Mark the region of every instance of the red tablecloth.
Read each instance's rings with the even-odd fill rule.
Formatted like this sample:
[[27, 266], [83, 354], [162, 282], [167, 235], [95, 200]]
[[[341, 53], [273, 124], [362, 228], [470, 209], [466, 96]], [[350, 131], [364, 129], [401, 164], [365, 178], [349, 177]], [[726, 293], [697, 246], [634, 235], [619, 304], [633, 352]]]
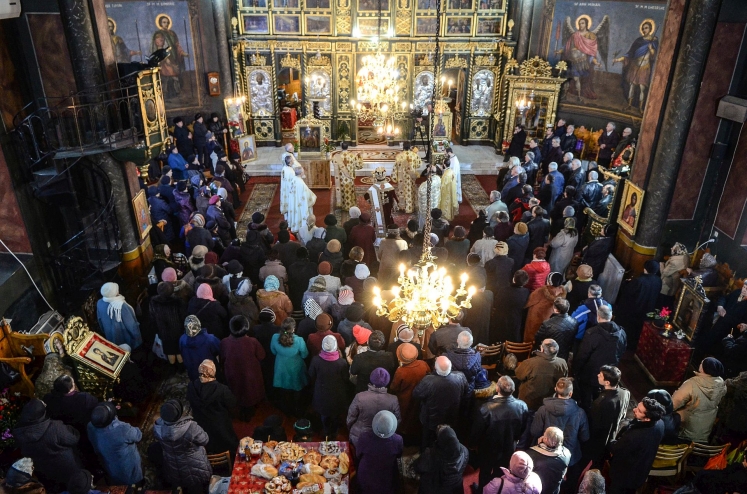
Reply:
[[675, 337], [672, 330], [670, 339], [662, 336], [664, 331], [656, 328], [649, 322], [645, 322], [642, 331], [636, 352], [636, 357], [656, 383], [669, 383], [669, 385], [679, 385], [684, 379], [685, 373], [693, 350], [686, 340], [680, 340]]
[[295, 108], [284, 108], [281, 113], [281, 125], [283, 129], [292, 129], [297, 121], [297, 112]]
[[[259, 456], [251, 456], [243, 459], [237, 453], [228, 490], [228, 494], [264, 494], [264, 486], [269, 480], [251, 475], [251, 469], [257, 463]], [[318, 450], [320, 442], [309, 442], [307, 443], [297, 443], [309, 450]], [[342, 451], [350, 455], [348, 442], [340, 442], [340, 447]], [[349, 476], [345, 475], [342, 479], [343, 484], [349, 485]]]

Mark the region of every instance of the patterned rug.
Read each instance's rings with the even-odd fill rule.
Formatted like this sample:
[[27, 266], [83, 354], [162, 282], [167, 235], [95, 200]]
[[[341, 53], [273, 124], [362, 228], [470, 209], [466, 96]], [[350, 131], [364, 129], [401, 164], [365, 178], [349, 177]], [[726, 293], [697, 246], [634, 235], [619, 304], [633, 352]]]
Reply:
[[476, 216], [479, 210], [481, 210], [486, 208], [490, 204], [488, 195], [480, 183], [474, 175], [468, 175], [462, 174], [461, 177], [462, 193], [463, 199], [467, 199], [467, 200], [474, 211]]
[[[349, 150], [359, 155], [364, 162], [394, 162], [396, 157], [401, 151], [398, 149], [388, 150], [390, 149], [382, 150], [355, 150], [351, 149]], [[333, 156], [338, 153], [343, 152], [338, 150], [332, 153]]]
[[385, 144], [386, 140], [384, 136], [379, 135], [373, 127], [358, 127], [357, 140], [358, 143], [369, 144]]
[[245, 206], [237, 226], [237, 237], [243, 240], [246, 236], [246, 232], [252, 216], [256, 212], [260, 212], [267, 217], [269, 210], [278, 187], [278, 183], [255, 183], [250, 196]]

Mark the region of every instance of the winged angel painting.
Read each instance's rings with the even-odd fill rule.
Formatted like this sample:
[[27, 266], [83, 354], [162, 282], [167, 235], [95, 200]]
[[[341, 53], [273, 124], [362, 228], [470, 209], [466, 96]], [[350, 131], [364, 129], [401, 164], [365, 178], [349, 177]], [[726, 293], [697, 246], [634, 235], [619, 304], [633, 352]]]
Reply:
[[575, 94], [579, 101], [586, 99], [598, 99], [594, 89], [594, 73], [597, 66], [604, 66], [605, 72], [607, 68], [607, 57], [609, 46], [610, 18], [605, 14], [598, 26], [592, 30], [592, 18], [585, 14], [578, 17], [575, 22], [575, 29], [571, 22], [571, 18], [567, 16], [563, 28], [563, 50], [557, 50], [558, 54], [562, 53], [564, 59], [569, 63], [569, 76], [573, 81], [570, 92]]

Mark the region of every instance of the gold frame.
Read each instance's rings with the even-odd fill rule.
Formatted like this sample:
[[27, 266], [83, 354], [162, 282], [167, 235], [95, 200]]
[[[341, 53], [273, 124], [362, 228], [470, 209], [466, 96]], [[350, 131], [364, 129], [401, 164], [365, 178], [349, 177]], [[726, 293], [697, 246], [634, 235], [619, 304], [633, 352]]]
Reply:
[[[303, 19], [301, 13], [283, 13], [281, 14], [273, 14], [272, 19], [272, 35], [301, 35], [303, 28]], [[276, 28], [276, 21], [282, 17], [294, 17], [298, 18], [298, 31], [278, 31]]]
[[[710, 301], [706, 295], [703, 287], [691, 279], [685, 279], [682, 284], [682, 288], [678, 297], [676, 308], [672, 319], [672, 323], [676, 328], [684, 333], [687, 340], [691, 341], [696, 332], [699, 330], [706, 312], [707, 312], [707, 306]], [[699, 302], [699, 308], [697, 313], [694, 310], [689, 319], [683, 327], [679, 318], [680, 311], [683, 307], [686, 297], [695, 304]], [[691, 328], [690, 323], [697, 314], [695, 328]]]
[[[148, 152], [153, 156], [152, 149], [159, 147], [163, 147], [169, 139], [167, 120], [160, 75], [160, 68], [153, 68], [140, 71], [137, 77], [137, 82], [142, 121], [144, 126], [144, 136], [145, 144]], [[155, 107], [155, 114], [154, 118], [149, 118], [146, 106], [146, 102], [152, 102]]]
[[[90, 330], [80, 317], [73, 317], [66, 323], [64, 334], [65, 351], [76, 361], [82, 364], [89, 369], [93, 369], [96, 373], [101, 374], [112, 381], [112, 383], [117, 381], [122, 369], [129, 359], [130, 352], [122, 349], [118, 346], [96, 333]], [[118, 353], [120, 357], [114, 366], [109, 368], [95, 362], [80, 353], [91, 347], [95, 343], [100, 343], [111, 348]]]
[[[324, 121], [309, 117], [297, 121], [294, 128], [294, 133], [296, 141], [299, 143], [299, 158], [316, 158], [323, 155], [321, 148], [324, 139], [329, 137], [329, 122]], [[307, 127], [320, 128], [319, 143], [319, 151], [303, 151], [303, 146], [301, 146], [301, 140], [302, 128], [305, 129]]]
[[[305, 13], [303, 17], [303, 23], [304, 21], [303, 29], [305, 35], [334, 35], [335, 26], [333, 16], [334, 15], [315, 11], [311, 13]], [[329, 19], [329, 31], [325, 32], [310, 32], [308, 29], [308, 19], [311, 17], [323, 17]]]
[[[371, 9], [361, 9], [360, 6], [361, 0], [355, 0], [355, 7], [357, 13], [376, 14], [378, 11], [378, 7]], [[390, 13], [392, 6], [395, 2], [395, 0], [381, 0], [387, 2], [388, 4], [386, 8], [383, 5], [381, 9], [382, 15]], [[377, 3], [378, 6], [378, 0]]]
[[[466, 117], [489, 118], [494, 112], [496, 105], [496, 96], [498, 93], [497, 89], [500, 87], [500, 75], [497, 67], [483, 66], [477, 66], [472, 68], [468, 83], [469, 97], [469, 108], [467, 108]], [[479, 73], [485, 71], [492, 72], [494, 77], [493, 84], [490, 111], [485, 115], [480, 115], [476, 113], [473, 113], [472, 108], [473, 89], [474, 77]]]
[[437, 32], [429, 33], [420, 33], [418, 30], [418, 21], [423, 20], [432, 19], [436, 24], [436, 29], [437, 27], [437, 21], [438, 19], [436, 15], [431, 16], [423, 15], [425, 16], [414, 16], [414, 24], [413, 28], [414, 36], [435, 36]]
[[272, 0], [265, 0], [265, 7], [259, 6], [255, 7], [253, 6], [247, 5], [250, 0], [238, 0], [239, 10], [249, 10], [254, 12], [268, 9], [269, 5]]
[[280, 5], [275, 5], [275, 2], [278, 1], [278, 3], [282, 3], [283, 0], [268, 0], [268, 2], [271, 2], [273, 11], [278, 10], [288, 10], [297, 11], [301, 9], [301, 0], [296, 0], [297, 4], [296, 6], [291, 6], [287, 7]]
[[[239, 26], [240, 30], [240, 34], [270, 34], [270, 17], [268, 13], [256, 12], [252, 12], [248, 13], [241, 13], [241, 16]], [[248, 31], [245, 28], [245, 23], [244, 19], [249, 16], [264, 17], [267, 23], [267, 30], [262, 32]]]
[[[138, 229], [140, 233], [140, 241], [145, 240], [153, 227], [152, 223], [145, 191], [141, 189], [132, 199], [132, 204]], [[145, 214], [142, 218], [139, 214], [141, 212]]]
[[[455, 16], [443, 17], [446, 22], [442, 22], [442, 36], [455, 37], [472, 37], [475, 25], [474, 19], [474, 15], [462, 16]], [[449, 22], [454, 20], [458, 21], [463, 20], [468, 20], [470, 29], [467, 33], [448, 33], [449, 26]]]
[[443, 0], [445, 4], [445, 12], [459, 12], [463, 13], [470, 12], [474, 12], [475, 8], [475, 2], [480, 0], [470, 0], [471, 4], [470, 8], [453, 8], [450, 6], [451, 2], [456, 0]]
[[433, 12], [434, 15], [436, 12], [437, 3], [441, 1], [446, 1], [444, 0], [422, 0], [424, 1], [428, 1], [429, 7], [427, 8], [421, 8], [419, 5], [420, 0], [413, 0], [413, 5], [414, 9], [418, 12]]
[[[449, 111], [441, 113], [433, 113], [434, 118], [436, 118], [436, 123], [432, 126], [433, 137], [433, 141], [447, 139], [445, 140], [451, 141], [453, 117], [453, 114]], [[443, 121], [445, 129], [445, 136], [436, 135], [436, 128], [439, 119], [444, 119]], [[432, 130], [428, 128], [429, 132]]]
[[[629, 180], [626, 180], [624, 185], [622, 198], [620, 203], [620, 207], [618, 212], [617, 223], [627, 232], [633, 236], [637, 230], [638, 223], [645, 193], [645, 191], [633, 183]], [[634, 193], [637, 194], [637, 201], [634, 210], [636, 214], [634, 224], [632, 227], [622, 219], [626, 208], [627, 198]]]
[[[362, 37], [376, 36], [378, 33], [378, 25], [379, 17], [357, 17], [356, 28], [358, 31], [358, 35]], [[385, 36], [388, 32], [391, 25], [391, 21], [389, 17], [382, 17], [381, 19], [382, 23], [381, 30], [383, 34], [381, 35]], [[376, 25], [372, 27], [373, 31], [361, 32], [361, 21], [372, 21]]]
[[[478, 15], [476, 17], [476, 22], [474, 32], [475, 37], [497, 36], [501, 36], [501, 33], [505, 32], [506, 22], [506, 15], [492, 15], [485, 17]], [[488, 21], [490, 20], [500, 20], [499, 27], [499, 31], [497, 33], [493, 32], [489, 33], [479, 33], [479, 25], [481, 21]]]
[[330, 6], [326, 7], [309, 7], [308, 5], [308, 1], [310, 0], [303, 0], [304, 7], [304, 11], [319, 12], [328, 12], [333, 10], [334, 8], [334, 0], [327, 0]]
[[227, 123], [235, 120], [228, 120], [228, 116], [232, 114], [229, 110], [229, 106], [235, 106], [238, 110], [238, 112], [243, 121], [241, 122], [243, 129], [242, 133], [236, 134], [230, 134], [230, 125], [229, 128], [229, 138], [236, 139], [246, 134], [247, 130], [247, 117], [244, 106], [245, 106], [245, 103], [239, 102], [233, 105], [229, 105], [228, 100], [232, 98], [228, 98], [224, 100], [224, 108], [227, 120]]
[[475, 10], [478, 14], [486, 12], [497, 12], [495, 13], [501, 12], [505, 13], [507, 10], [507, 0], [501, 0], [502, 6], [501, 8], [495, 9], [491, 9], [489, 8], [485, 9], [481, 9], [479, 5], [480, 5], [480, 0], [476, 0], [476, 3]]
[[[240, 162], [242, 165], [257, 160], [257, 140], [254, 134], [246, 134], [236, 139], [239, 146], [239, 155], [241, 160]], [[248, 159], [244, 160], [242, 154], [242, 140], [246, 140], [251, 139], [253, 143], [252, 149], [253, 153], [252, 157]]]

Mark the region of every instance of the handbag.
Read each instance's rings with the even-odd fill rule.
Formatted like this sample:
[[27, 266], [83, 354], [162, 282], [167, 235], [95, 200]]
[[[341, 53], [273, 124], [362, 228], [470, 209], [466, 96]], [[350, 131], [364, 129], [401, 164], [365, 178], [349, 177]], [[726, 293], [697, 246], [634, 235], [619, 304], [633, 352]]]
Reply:
[[703, 468], [705, 470], [722, 470], [726, 468], [727, 464], [727, 456], [730, 446], [731, 445], [727, 444], [720, 453], [712, 457], [708, 460]]

